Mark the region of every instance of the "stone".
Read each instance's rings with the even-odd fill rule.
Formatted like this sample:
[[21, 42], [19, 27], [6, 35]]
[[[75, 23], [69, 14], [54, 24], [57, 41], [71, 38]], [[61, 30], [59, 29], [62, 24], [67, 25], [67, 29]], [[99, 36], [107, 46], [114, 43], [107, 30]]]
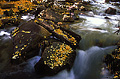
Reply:
[[112, 2], [120, 2], [120, 0], [109, 0]]
[[64, 15], [63, 17], [63, 21], [66, 22], [74, 22], [74, 18], [71, 16]]
[[4, 15], [7, 16], [12, 16], [14, 12], [13, 11], [11, 8], [10, 11], [6, 11], [8, 10], [4, 11]]
[[51, 35], [45, 28], [33, 22], [28, 22], [23, 24], [19, 27], [18, 27], [15, 29], [14, 30], [12, 33], [12, 36], [14, 45], [14, 49], [15, 53], [14, 51], [12, 58], [14, 64], [14, 62], [17, 63], [15, 62], [19, 63], [23, 62], [23, 61], [28, 59], [34, 56], [38, 55], [40, 49], [39, 44], [39, 42], [45, 39], [49, 36]]
[[38, 63], [36, 63], [35, 67], [34, 65], [35, 71], [35, 72], [41, 76], [42, 77], [47, 76], [51, 76], [55, 75], [61, 71], [65, 69], [67, 69], [69, 72], [72, 67], [76, 56], [76, 52], [73, 50], [72, 49], [70, 46], [60, 42], [53, 42], [53, 44], [45, 48], [44, 52], [43, 53], [41, 58]]
[[14, 8], [14, 4], [6, 4], [2, 3], [4, 4], [0, 4], [2, 9], [7, 9]]
[[43, 16], [40, 16], [47, 20], [50, 20], [56, 22], [62, 21], [62, 19], [63, 15], [61, 15], [58, 13], [48, 8], [49, 9], [47, 9], [43, 12]]
[[41, 6], [38, 6], [36, 11], [35, 12], [35, 16], [36, 16], [42, 11], [46, 9], [47, 8], [43, 5], [39, 5]]
[[116, 13], [116, 9], [109, 7], [106, 11], [105, 9], [105, 13], [115, 15]]
[[55, 24], [53, 24], [55, 23], [47, 20], [41, 19], [39, 19], [38, 22], [38, 24], [42, 25], [42, 26], [50, 32], [51, 32], [53, 36], [54, 36], [62, 42], [64, 42], [69, 45], [73, 48], [77, 49], [75, 48], [79, 47], [79, 44], [78, 44], [81, 39], [81, 37], [77, 34], [73, 32], [69, 29], [64, 28], [60, 27]]

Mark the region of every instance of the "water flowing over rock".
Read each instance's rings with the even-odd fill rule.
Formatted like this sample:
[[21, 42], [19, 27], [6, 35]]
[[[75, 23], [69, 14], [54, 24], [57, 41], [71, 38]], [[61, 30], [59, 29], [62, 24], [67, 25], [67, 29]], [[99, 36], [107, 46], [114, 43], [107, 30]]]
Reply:
[[35, 66], [35, 71], [39, 74], [40, 74], [41, 77], [46, 76], [51, 76], [56, 74], [61, 71], [65, 69], [70, 70], [73, 65], [76, 55], [76, 52], [69, 46], [63, 43], [57, 42], [53, 42], [53, 44], [45, 48], [45, 49], [40, 60]]

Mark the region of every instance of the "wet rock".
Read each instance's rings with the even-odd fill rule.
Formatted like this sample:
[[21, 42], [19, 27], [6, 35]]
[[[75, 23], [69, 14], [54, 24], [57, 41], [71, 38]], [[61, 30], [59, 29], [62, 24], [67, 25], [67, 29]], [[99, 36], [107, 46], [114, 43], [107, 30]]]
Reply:
[[[12, 40], [7, 37], [3, 36], [4, 37], [0, 37], [1, 38], [0, 43], [0, 51], [1, 49], [0, 54], [0, 72], [5, 69], [6, 69], [6, 68], [10, 63], [11, 58], [12, 54], [13, 51], [14, 53], [14, 50]], [[0, 78], [1, 78], [1, 77], [0, 76]]]
[[36, 5], [38, 5], [38, 2], [36, 1], [31, 2]]
[[119, 79], [120, 77], [120, 62], [119, 64], [120, 60], [120, 42], [117, 43], [117, 48], [111, 53], [113, 54], [108, 54], [105, 58], [105, 62], [109, 71], [113, 74], [114, 74], [114, 79]]
[[112, 2], [120, 2], [120, 0], [109, 0]]
[[67, 2], [74, 3], [74, 0], [64, 0]]
[[19, 0], [4, 0], [7, 1], [21, 1]]
[[3, 27], [5, 27], [10, 26], [8, 27], [13, 26], [18, 26], [20, 24], [21, 20], [15, 18], [11, 18], [7, 19], [8, 18], [4, 19], [1, 19], [1, 20]]
[[7, 9], [14, 8], [14, 4], [0, 4], [1, 8], [3, 9]]
[[106, 19], [110, 19], [110, 18], [106, 16], [107, 17], [103, 17]]
[[50, 46], [45, 48], [45, 49], [41, 58], [38, 63], [34, 66], [36, 73], [38, 73], [41, 77], [48, 76], [52, 76], [56, 74], [65, 69], [70, 70], [72, 67], [76, 56], [76, 52], [74, 50], [73, 51], [71, 47], [63, 43], [59, 42], [52, 42], [54, 43]]
[[109, 7], [106, 11], [105, 9], [105, 13], [110, 14], [111, 14], [115, 15], [116, 13], [116, 9]]
[[80, 9], [82, 11], [87, 11], [87, 9], [83, 6], [81, 6]]
[[7, 16], [12, 16], [14, 12], [13, 11], [11, 8], [10, 11], [6, 11], [8, 10], [4, 11], [4, 15]]
[[40, 17], [43, 17], [45, 19], [54, 21], [55, 22], [63, 21], [62, 20], [63, 15], [61, 15], [58, 13], [48, 8], [49, 9], [47, 9], [43, 12], [43, 16]]
[[39, 5], [41, 6], [38, 6], [36, 11], [35, 12], [36, 17], [40, 12], [46, 9], [47, 8], [43, 5]]
[[41, 25], [50, 32], [51, 32], [53, 36], [54, 36], [62, 42], [64, 42], [69, 45], [73, 48], [75, 49], [80, 46], [78, 45], [80, 44], [78, 44], [81, 39], [81, 37], [77, 34], [73, 32], [69, 29], [66, 29], [58, 26], [53, 22], [48, 22], [48, 20], [40, 19], [39, 19], [37, 23]]
[[106, 3], [109, 3], [110, 0], [105, 0]]
[[74, 18], [72, 16], [64, 15], [63, 17], [63, 21], [66, 22], [74, 22]]
[[28, 22], [24, 24], [22, 24], [18, 29], [18, 27], [15, 29], [14, 30], [12, 33], [12, 36], [15, 50], [14, 48], [14, 52], [15, 51], [12, 57], [13, 61], [13, 63], [18, 63], [23, 62], [23, 61], [28, 59], [36, 55], [38, 55], [40, 47], [38, 46], [40, 42], [41, 41], [45, 39], [49, 36], [51, 35], [46, 29], [39, 25], [33, 22]]

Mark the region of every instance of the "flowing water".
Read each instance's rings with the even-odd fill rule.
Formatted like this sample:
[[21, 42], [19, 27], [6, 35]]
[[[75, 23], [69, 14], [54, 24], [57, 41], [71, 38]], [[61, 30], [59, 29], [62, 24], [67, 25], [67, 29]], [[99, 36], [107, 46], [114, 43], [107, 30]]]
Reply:
[[[40, 56], [36, 56], [23, 63], [18, 66], [13, 67], [13, 70], [11, 71], [8, 69], [13, 66], [9, 65], [10, 61], [10, 57], [11, 57], [13, 51], [12, 48], [12, 40], [10, 36], [10, 33], [13, 28], [14, 30], [14, 27], [0, 30], [0, 71], [1, 71], [0, 75], [0, 79], [5, 79], [6, 76], [10, 76], [10, 79], [22, 79], [20, 78], [27, 79], [113, 79], [113, 75], [109, 73], [109, 72], [106, 68], [104, 62], [103, 64], [104, 56], [107, 54], [112, 53], [112, 51], [116, 48], [115, 44], [120, 40], [119, 35], [113, 33], [119, 29], [116, 27], [120, 19], [120, 15], [109, 15], [104, 13], [104, 10], [108, 8], [108, 7], [112, 7], [118, 9], [120, 9], [116, 6], [114, 6], [110, 4], [103, 4], [104, 2], [104, 0], [96, 0], [96, 2], [89, 0], [93, 6], [91, 7], [92, 9], [92, 11], [87, 14], [91, 16], [81, 15], [83, 14], [79, 15], [80, 18], [84, 18], [84, 20], [82, 22], [73, 24], [70, 25], [71, 29], [71, 30], [80, 35], [81, 35], [82, 39], [79, 44], [80, 49], [78, 49], [76, 50], [77, 54], [74, 64], [70, 72], [68, 72], [65, 70], [62, 71], [56, 75], [55, 76], [40, 78], [36, 75], [35, 74], [34, 67], [35, 63], [37, 63], [41, 57]], [[27, 20], [34, 19], [34, 16], [29, 14], [28, 15], [28, 16], [25, 15], [21, 18]], [[104, 19], [106, 16], [110, 18], [112, 19]], [[25, 76], [28, 72], [29, 76]], [[8, 68], [7, 68], [8, 66], [10, 67]], [[23, 66], [22, 67], [22, 68], [19, 67]]]

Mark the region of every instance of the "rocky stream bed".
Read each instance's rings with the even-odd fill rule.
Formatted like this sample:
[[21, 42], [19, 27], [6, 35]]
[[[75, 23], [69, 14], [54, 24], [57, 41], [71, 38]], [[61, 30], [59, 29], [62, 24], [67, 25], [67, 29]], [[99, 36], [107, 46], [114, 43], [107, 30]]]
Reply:
[[119, 66], [120, 66], [119, 62], [120, 58], [119, 54], [120, 50], [120, 38], [119, 34], [120, 28], [120, 1], [118, 0], [64, 0], [66, 1], [60, 0], [37, 0], [33, 1], [27, 0], [1, 0], [0, 3], [0, 79], [58, 79], [114, 79], [120, 79], [120, 70]]

